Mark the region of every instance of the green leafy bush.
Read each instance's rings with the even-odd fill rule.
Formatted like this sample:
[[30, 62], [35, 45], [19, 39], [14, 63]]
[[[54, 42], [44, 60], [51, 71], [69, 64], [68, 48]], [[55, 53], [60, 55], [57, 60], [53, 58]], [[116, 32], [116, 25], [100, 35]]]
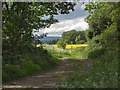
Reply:
[[65, 49], [66, 44], [67, 46], [66, 42], [63, 42], [62, 39], [58, 41], [57, 44], [58, 47], [61, 48]]

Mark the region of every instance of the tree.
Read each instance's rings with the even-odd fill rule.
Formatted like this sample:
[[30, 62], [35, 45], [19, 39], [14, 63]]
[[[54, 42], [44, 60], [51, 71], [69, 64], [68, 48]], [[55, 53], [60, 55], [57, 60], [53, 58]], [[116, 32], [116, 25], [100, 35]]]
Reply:
[[[3, 22], [2, 28], [3, 36], [3, 40], [7, 40], [5, 41], [10, 44], [11, 48], [14, 47], [13, 49], [20, 46], [27, 45], [27, 46], [32, 44], [32, 40], [34, 39], [33, 32], [33, 28], [36, 33], [39, 30], [37, 29], [48, 27], [52, 24], [58, 22], [58, 20], [56, 19], [54, 19], [54, 15], [65, 14], [69, 14], [71, 10], [74, 11], [74, 9], [75, 3], [65, 2], [32, 2], [3, 2], [2, 5], [2, 24]], [[11, 50], [13, 51], [15, 50]]]
[[62, 36], [63, 38], [63, 42], [66, 41], [66, 43], [71, 44], [71, 40], [73, 43], [74, 44], [75, 44], [75, 40], [74, 40], [77, 34], [76, 35], [76, 30], [70, 30], [72, 31], [63, 32]]
[[34, 38], [32, 42], [33, 42], [33, 46], [34, 45], [42, 44], [43, 43], [39, 40], [47, 36], [48, 33], [44, 33], [40, 35], [41, 36], [36, 35], [32, 38]]
[[79, 41], [80, 39], [80, 35], [76, 37], [75, 42]]
[[62, 48], [65, 49], [66, 45], [67, 45], [65, 41], [63, 43], [63, 38], [62, 38], [57, 42], [57, 46]]
[[66, 42], [68, 44], [77, 44], [75, 43], [80, 44], [80, 42], [78, 41], [83, 40], [86, 42], [87, 41], [85, 36], [84, 31], [80, 31], [72, 30], [71, 31], [63, 32], [62, 37], [64, 39], [60, 39], [63, 41], [61, 42]]
[[[120, 2], [114, 3], [116, 2], [105, 2], [107, 3], [103, 2], [97, 3], [98, 2], [94, 3], [92, 2], [87, 5], [86, 6], [85, 10], [88, 10], [90, 14], [89, 15], [86, 19], [87, 23], [88, 21], [89, 26], [89, 30], [86, 31], [88, 32], [87, 35], [89, 38], [90, 39], [91, 39], [96, 36], [99, 35], [105, 31], [103, 30], [105, 30], [112, 25], [116, 23], [118, 28], [119, 25], [118, 25], [120, 22], [119, 16], [120, 18], [119, 13], [120, 15], [119, 10], [120, 12], [119, 8]], [[113, 19], [114, 17], [114, 21]]]
[[[86, 6], [86, 10], [88, 10], [90, 14], [86, 19], [86, 21], [87, 21], [89, 25], [89, 29], [87, 30], [86, 31], [87, 40], [89, 45], [88, 46], [88, 47], [90, 51], [94, 50], [93, 51], [98, 49], [98, 51], [100, 50], [104, 50], [104, 51], [108, 49], [108, 47], [111, 48], [115, 48], [114, 45], [117, 45], [118, 41], [119, 42], [118, 38], [120, 38], [119, 36], [120, 32], [119, 33], [120, 29], [120, 2], [103, 2], [99, 3], [91, 3]], [[103, 51], [99, 51], [101, 52], [102, 55], [103, 53]]]

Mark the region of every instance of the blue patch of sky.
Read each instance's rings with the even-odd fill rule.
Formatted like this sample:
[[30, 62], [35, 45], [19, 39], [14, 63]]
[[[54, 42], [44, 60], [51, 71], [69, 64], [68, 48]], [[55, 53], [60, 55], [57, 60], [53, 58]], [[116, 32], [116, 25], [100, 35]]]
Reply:
[[68, 20], [73, 19], [79, 17], [87, 16], [89, 14], [86, 10], [85, 12], [83, 8], [82, 10], [81, 7], [83, 4], [84, 3], [77, 3], [77, 5], [75, 7], [75, 11], [72, 11], [68, 14], [55, 15], [55, 18], [59, 20], [59, 21], [64, 20]]

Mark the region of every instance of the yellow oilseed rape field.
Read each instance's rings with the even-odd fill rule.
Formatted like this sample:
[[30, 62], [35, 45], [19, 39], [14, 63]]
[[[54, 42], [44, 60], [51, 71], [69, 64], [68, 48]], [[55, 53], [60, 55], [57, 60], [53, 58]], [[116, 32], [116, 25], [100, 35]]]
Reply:
[[[66, 45], [65, 49], [69, 49], [73, 48], [84, 47], [88, 46], [88, 44], [74, 44], [70, 45]], [[52, 45], [55, 47], [57, 47], [57, 45]]]

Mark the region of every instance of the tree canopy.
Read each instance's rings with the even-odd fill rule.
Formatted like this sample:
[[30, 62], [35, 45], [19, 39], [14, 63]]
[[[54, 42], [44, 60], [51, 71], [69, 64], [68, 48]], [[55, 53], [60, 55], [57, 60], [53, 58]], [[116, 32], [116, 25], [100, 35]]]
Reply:
[[26, 2], [3, 2], [2, 7], [2, 15], [3, 21], [2, 19], [3, 27], [3, 39], [9, 39], [12, 45], [16, 46], [20, 46], [22, 44], [19, 42], [26, 43], [31, 43], [32, 39], [31, 41], [33, 35], [32, 34], [33, 29], [35, 29], [35, 31], [38, 31], [38, 29], [48, 27], [52, 24], [58, 22], [58, 20], [56, 19], [54, 19], [54, 15], [64, 14], [68, 14], [71, 12], [69, 11], [74, 11], [74, 9], [75, 3], [65, 2], [60, 3], [58, 2]]
[[71, 30], [72, 31], [63, 32], [62, 36], [62, 40], [61, 38], [62, 42], [66, 42], [68, 44], [80, 44], [81, 42], [79, 41], [84, 40], [84, 42], [86, 42], [86, 38], [84, 32], [85, 31], [81, 31]]
[[86, 35], [90, 38], [88, 39], [91, 39], [96, 36], [101, 34], [102, 33], [108, 28], [109, 28], [114, 25], [115, 26], [117, 26], [117, 28], [120, 28], [119, 26], [120, 22], [120, 14], [119, 10], [120, 12], [119, 6], [120, 8], [120, 2], [114, 3], [116, 2], [105, 2], [107, 3], [102, 2], [98, 3], [98, 2], [95, 3], [91, 2], [90, 4], [86, 5], [85, 11], [86, 10], [88, 10], [90, 14], [89, 15], [86, 19], [87, 23], [88, 21], [89, 26], [88, 35]]

